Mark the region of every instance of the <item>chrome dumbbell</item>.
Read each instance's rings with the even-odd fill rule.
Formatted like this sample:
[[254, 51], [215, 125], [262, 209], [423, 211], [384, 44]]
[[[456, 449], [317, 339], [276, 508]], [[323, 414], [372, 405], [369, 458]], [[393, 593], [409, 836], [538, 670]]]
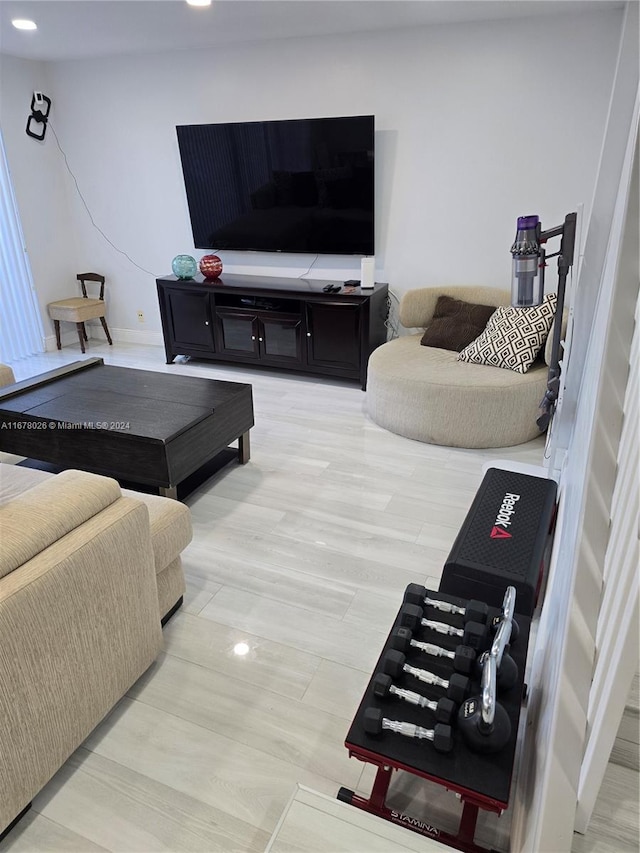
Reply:
[[446, 697], [436, 701], [431, 700], [416, 692], [400, 688], [393, 684], [391, 677], [384, 673], [378, 673], [375, 677], [373, 683], [374, 694], [377, 698], [384, 699], [393, 696], [410, 704], [427, 709], [433, 713], [437, 722], [446, 724], [450, 724], [457, 709], [456, 703]]
[[405, 604], [400, 611], [400, 626], [414, 630], [421, 627], [443, 635], [459, 638], [462, 644], [466, 645], [477, 651], [486, 649], [489, 644], [489, 630], [486, 624], [474, 622], [467, 622], [462, 630], [446, 623], [424, 618], [423, 608], [413, 604]]
[[440, 723], [437, 723], [432, 730], [408, 722], [392, 720], [384, 717], [381, 710], [374, 708], [369, 708], [364, 711], [363, 722], [365, 732], [376, 737], [386, 730], [408, 737], [419, 739], [425, 739], [431, 741], [435, 749], [440, 752], [450, 752], [453, 746], [453, 738], [451, 726]]
[[469, 600], [463, 608], [453, 604], [430, 596], [426, 588], [417, 584], [408, 584], [404, 596], [405, 603], [421, 606], [427, 606], [445, 613], [450, 613], [463, 617], [465, 623], [470, 622], [486, 623], [488, 618], [488, 605], [484, 602], [476, 600]]
[[391, 646], [395, 649], [405, 652], [410, 648], [414, 648], [428, 655], [439, 658], [444, 658], [452, 664], [454, 670], [467, 675], [473, 671], [477, 656], [475, 651], [471, 647], [463, 645], [456, 646], [454, 650], [448, 650], [440, 646], [414, 639], [410, 628], [400, 627], [393, 632], [390, 639]]
[[396, 650], [390, 650], [383, 659], [383, 668], [385, 673], [395, 678], [404, 673], [411, 675], [424, 683], [444, 689], [447, 693], [447, 697], [457, 704], [463, 702], [469, 691], [469, 678], [454, 672], [447, 680], [429, 671], [415, 667], [406, 662], [406, 655]]

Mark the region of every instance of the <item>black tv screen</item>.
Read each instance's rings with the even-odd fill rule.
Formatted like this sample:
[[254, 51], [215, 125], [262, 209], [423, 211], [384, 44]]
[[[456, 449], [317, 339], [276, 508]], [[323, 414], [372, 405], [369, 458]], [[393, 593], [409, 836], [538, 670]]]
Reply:
[[195, 247], [201, 249], [373, 255], [374, 251], [374, 116], [352, 116], [348, 117], [177, 126], [177, 135]]

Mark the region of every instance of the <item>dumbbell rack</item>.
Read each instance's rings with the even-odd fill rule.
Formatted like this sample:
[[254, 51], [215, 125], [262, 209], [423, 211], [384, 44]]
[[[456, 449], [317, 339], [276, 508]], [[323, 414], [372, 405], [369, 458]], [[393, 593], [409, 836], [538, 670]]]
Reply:
[[[363, 716], [367, 707], [381, 708], [386, 717], [431, 727], [434, 719], [429, 711], [391, 698], [378, 699], [373, 690], [374, 676], [383, 670], [383, 658], [392, 648], [391, 635], [401, 624], [401, 609], [395, 620], [345, 740], [349, 755], [378, 768], [369, 799], [342, 787], [337, 797], [345, 802], [467, 853], [486, 853], [486, 849], [477, 845], [474, 840], [479, 809], [500, 814], [507, 809], [516, 749], [517, 734], [524, 687], [524, 678], [530, 623], [528, 616], [516, 614], [521, 633], [509, 652], [518, 667], [518, 681], [512, 689], [498, 694], [498, 700], [506, 710], [511, 722], [511, 734], [508, 744], [498, 753], [483, 754], [470, 750], [454, 723], [453, 750], [446, 754], [435, 751], [429, 742], [415, 740], [387, 732], [379, 736], [369, 735], [364, 729]], [[457, 834], [448, 833], [425, 821], [414, 818], [386, 806], [387, 794], [394, 770], [401, 770], [442, 786], [458, 794], [462, 803], [462, 812]], [[449, 660], [427, 656], [415, 648], [406, 650], [407, 662], [416, 667], [427, 669], [447, 679], [453, 673]], [[424, 684], [406, 673], [394, 682], [436, 700], [445, 695], [441, 689]], [[415, 637], [453, 650], [461, 640], [421, 629], [414, 632]], [[440, 592], [426, 590], [428, 595], [464, 608], [467, 600]], [[463, 618], [450, 615], [446, 620], [456, 627], [463, 627]], [[472, 694], [480, 693], [480, 682], [474, 678]], [[499, 615], [498, 608], [488, 608], [490, 617]]]

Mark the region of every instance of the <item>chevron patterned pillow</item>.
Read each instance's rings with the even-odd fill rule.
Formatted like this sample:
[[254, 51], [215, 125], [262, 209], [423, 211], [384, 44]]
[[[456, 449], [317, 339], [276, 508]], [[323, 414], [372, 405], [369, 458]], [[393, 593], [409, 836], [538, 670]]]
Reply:
[[541, 305], [523, 308], [508, 306], [498, 307], [490, 318], [484, 332], [458, 354], [458, 360], [508, 369], [524, 374], [531, 366], [545, 343], [555, 316], [557, 300], [556, 293], [546, 294]]

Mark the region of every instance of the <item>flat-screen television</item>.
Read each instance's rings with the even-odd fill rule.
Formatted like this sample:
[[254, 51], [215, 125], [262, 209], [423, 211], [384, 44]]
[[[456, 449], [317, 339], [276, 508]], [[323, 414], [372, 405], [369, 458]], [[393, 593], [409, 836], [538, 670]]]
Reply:
[[195, 247], [201, 249], [373, 255], [374, 251], [374, 116], [350, 116], [344, 117], [176, 126], [177, 135]]

